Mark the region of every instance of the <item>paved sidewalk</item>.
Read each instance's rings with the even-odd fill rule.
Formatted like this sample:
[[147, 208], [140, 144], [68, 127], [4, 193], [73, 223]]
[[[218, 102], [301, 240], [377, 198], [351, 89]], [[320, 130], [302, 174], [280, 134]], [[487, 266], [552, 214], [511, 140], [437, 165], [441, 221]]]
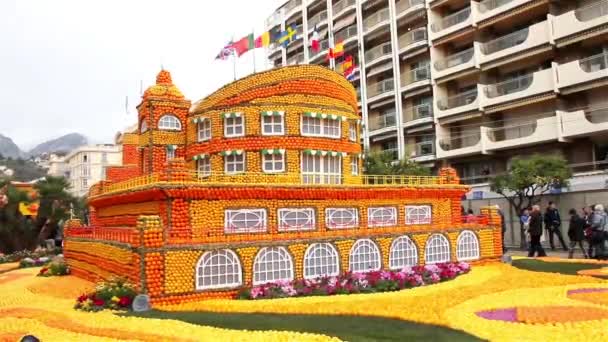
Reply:
[[[553, 251], [549, 248], [545, 248], [546, 255], [550, 257], [561, 258], [567, 259], [568, 257], [568, 252], [564, 251], [561, 249]], [[522, 250], [513, 248], [508, 250], [506, 254], [506, 255], [513, 256], [525, 256], [529, 255], [527, 250]], [[574, 254], [574, 258], [583, 258], [581, 251], [577, 249]]]

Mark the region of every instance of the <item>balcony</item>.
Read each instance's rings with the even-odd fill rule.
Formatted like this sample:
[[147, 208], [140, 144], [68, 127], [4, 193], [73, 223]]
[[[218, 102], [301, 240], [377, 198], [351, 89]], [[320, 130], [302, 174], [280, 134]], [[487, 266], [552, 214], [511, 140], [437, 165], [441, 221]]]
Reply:
[[343, 0], [338, 2], [332, 7], [332, 11], [334, 20], [336, 20], [340, 17], [348, 12], [348, 11], [356, 9], [355, 4], [356, 6], [356, 0]]
[[312, 32], [314, 30], [315, 26], [315, 25], [319, 28], [320, 28], [327, 24], [328, 14], [327, 15], [327, 10], [325, 10], [318, 13], [314, 16], [309, 19], [308, 20], [308, 32]]
[[363, 26], [364, 34], [368, 34], [385, 25], [388, 25], [390, 16], [388, 7], [383, 9], [379, 10], [363, 20]]
[[396, 129], [396, 112], [390, 112], [385, 114], [371, 117], [368, 119], [370, 135], [374, 135], [379, 134]]
[[442, 60], [439, 60], [434, 63], [434, 67], [437, 72], [433, 73], [433, 77], [435, 80], [447, 77], [446, 76], [455, 74], [466, 70], [471, 69], [476, 67], [476, 62], [474, 57], [476, 48], [472, 47], [468, 49], [446, 57]]
[[[485, 43], [480, 44], [480, 52], [478, 57], [479, 63], [483, 66], [489, 62], [494, 66], [504, 64], [507, 57], [519, 58], [518, 56], [526, 57], [522, 52], [545, 46], [550, 50], [550, 31], [548, 21], [543, 21], [524, 29], [513, 32]], [[498, 62], [502, 59], [502, 63]]]
[[431, 82], [430, 68], [429, 64], [416, 69], [410, 70], [406, 72], [401, 75], [401, 91], [411, 91], [417, 88], [426, 86], [430, 86]]
[[284, 7], [284, 19], [288, 19], [292, 16], [299, 11], [301, 11], [302, 0], [290, 0]]
[[[589, 35], [579, 35], [579, 33], [590, 31], [608, 24], [608, 0], [601, 0], [580, 8], [553, 17], [553, 34], [558, 46], [562, 46], [570, 43], [584, 39], [589, 38]], [[606, 32], [606, 28], [592, 32], [595, 36]]]
[[433, 140], [416, 143], [414, 147], [409, 156], [410, 160], [417, 162], [425, 162], [430, 161], [435, 159], [435, 144]]
[[601, 135], [605, 136], [608, 132], [608, 108], [599, 108], [588, 111], [560, 112], [558, 110], [558, 114], [561, 118], [562, 133], [564, 138], [573, 138], [594, 135]]
[[435, 114], [436, 118], [440, 118], [454, 115], [473, 111], [477, 111], [479, 108], [478, 89], [474, 89], [452, 96], [448, 97], [444, 99], [439, 99], [437, 102], [437, 106]]
[[485, 0], [478, 3], [478, 9], [476, 17], [476, 22], [482, 22], [488, 19], [495, 17], [504, 13], [511, 10], [535, 1], [536, 0]]
[[334, 40], [337, 42], [341, 42], [345, 44], [343, 45], [346, 45], [351, 42], [356, 41], [357, 37], [357, 27], [356, 25], [352, 25], [334, 34]]
[[515, 101], [526, 98], [535, 96], [554, 91], [553, 69], [549, 68], [529, 74], [524, 75], [502, 82], [495, 84], [483, 86], [483, 91], [482, 98], [480, 103], [482, 108], [490, 107], [496, 105]]
[[425, 0], [401, 0], [396, 3], [396, 7], [397, 19], [398, 20], [409, 15], [421, 10], [425, 9]]
[[398, 42], [399, 49], [399, 53], [402, 54], [420, 47], [427, 47], [428, 45], [427, 31], [425, 27], [421, 27], [408, 32], [400, 36]]
[[390, 42], [386, 42], [369, 50], [365, 52], [365, 57], [366, 67], [371, 67], [371, 66], [380, 62], [391, 58], [392, 48]]
[[466, 7], [461, 10], [445, 17], [431, 24], [431, 40], [435, 40], [439, 38], [456, 32], [473, 25], [473, 17], [471, 14], [471, 7]]
[[327, 51], [329, 48], [329, 42], [328, 40], [324, 40], [319, 42], [319, 46], [320, 46], [319, 50], [315, 52], [309, 47], [308, 46], [309, 52], [309, 61], [311, 62], [320, 60], [322, 57], [326, 55]]
[[485, 133], [483, 146], [486, 151], [492, 151], [520, 147], [558, 140], [559, 132], [558, 119], [557, 115], [533, 121], [509, 124], [505, 127], [497, 128], [486, 128]]
[[394, 90], [394, 78], [390, 78], [379, 82], [370, 84], [367, 87], [367, 94], [369, 103], [385, 98], [392, 94]]
[[425, 103], [420, 105], [409, 107], [403, 109], [403, 127], [411, 127], [423, 124], [432, 123], [433, 121], [433, 108], [431, 103]]
[[481, 131], [472, 133], [466, 133], [459, 137], [442, 139], [438, 140], [436, 154], [438, 158], [447, 158], [459, 156], [459, 157], [471, 155], [482, 154]]
[[572, 61], [568, 63], [562, 64], [557, 67], [558, 73], [558, 86], [560, 89], [573, 87], [588, 84], [595, 81], [608, 79], [608, 52], [604, 52], [584, 59]]
[[302, 52], [299, 53], [287, 59], [287, 64], [290, 65], [294, 65], [303, 64], [304, 60], [304, 53]]

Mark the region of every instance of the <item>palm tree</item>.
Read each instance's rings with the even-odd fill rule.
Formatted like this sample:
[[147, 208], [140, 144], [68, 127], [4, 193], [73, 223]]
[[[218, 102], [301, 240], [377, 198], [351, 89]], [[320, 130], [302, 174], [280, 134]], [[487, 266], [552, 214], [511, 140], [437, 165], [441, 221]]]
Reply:
[[[46, 176], [45, 178], [37, 182], [34, 187], [37, 191], [40, 201], [38, 212], [36, 225], [40, 232], [40, 239], [44, 240], [55, 232], [58, 226], [59, 221], [69, 218], [69, 209], [77, 200], [67, 191], [70, 187], [70, 183], [63, 177]], [[42, 228], [46, 225], [45, 229]]]

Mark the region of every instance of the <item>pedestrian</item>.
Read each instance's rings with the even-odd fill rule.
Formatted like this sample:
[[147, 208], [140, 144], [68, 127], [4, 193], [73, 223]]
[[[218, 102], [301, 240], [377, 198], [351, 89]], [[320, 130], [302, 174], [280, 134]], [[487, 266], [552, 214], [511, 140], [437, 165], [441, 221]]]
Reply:
[[524, 208], [520, 217], [520, 220], [522, 228], [525, 233], [526, 237], [526, 244], [529, 245], [530, 241], [529, 231], [530, 219], [530, 208]]
[[587, 206], [583, 208], [584, 217], [583, 217], [585, 221], [585, 237], [587, 241], [588, 245], [588, 250], [587, 254], [589, 258], [593, 258], [593, 244], [591, 224], [593, 219], [593, 207], [595, 206], [591, 205], [593, 206]]
[[562, 235], [561, 229], [560, 228], [561, 224], [561, 220], [559, 212], [554, 202], [549, 202], [549, 205], [545, 213], [545, 228], [549, 236], [549, 240], [550, 244], [552, 250], [555, 250], [554, 239], [554, 233], [558, 238], [560, 243], [564, 251], [568, 251], [568, 249]]
[[595, 252], [595, 258], [600, 259], [607, 258], [608, 254], [606, 250], [605, 243], [608, 238], [608, 215], [604, 209], [604, 207], [601, 203], [594, 206], [594, 213], [591, 224], [592, 234], [592, 242], [594, 246]]
[[540, 211], [540, 207], [538, 205], [534, 205], [531, 212], [528, 232], [530, 236], [530, 245], [529, 250], [528, 257], [534, 257], [536, 253], [538, 257], [545, 257], [546, 254], [541, 244], [541, 238], [543, 231], [542, 226], [543, 222], [542, 215]]
[[477, 218], [474, 214], [474, 212], [472, 209], [468, 209], [467, 212], [467, 214], [465, 218], [465, 223], [475, 223], [477, 222]]
[[585, 235], [584, 231], [585, 225], [585, 221], [583, 217], [579, 216], [576, 210], [573, 207], [569, 212], [570, 218], [569, 227], [567, 233], [570, 241], [569, 246], [569, 254], [568, 258], [571, 259], [573, 258], [574, 250], [577, 244], [578, 244], [582, 251], [585, 258], [589, 258], [583, 244], [584, 239], [585, 241]]

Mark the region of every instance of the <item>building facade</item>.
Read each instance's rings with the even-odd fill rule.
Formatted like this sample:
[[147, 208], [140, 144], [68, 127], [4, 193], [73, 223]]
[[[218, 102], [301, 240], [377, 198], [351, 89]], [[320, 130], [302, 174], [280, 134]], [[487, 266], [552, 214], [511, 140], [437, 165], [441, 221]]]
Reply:
[[[364, 146], [370, 150], [389, 150], [400, 156], [431, 165], [453, 165], [466, 183], [484, 183], [490, 175], [505, 172], [512, 157], [537, 153], [554, 153], [563, 155], [578, 173], [608, 168], [608, 0], [555, 1], [551, 0], [308, 0], [290, 0], [265, 21], [269, 30], [278, 31], [290, 25], [297, 25], [301, 37], [284, 48], [272, 45], [267, 52], [273, 65], [311, 63], [335, 67], [325, 60], [326, 49], [338, 42], [344, 42], [347, 53], [354, 55], [361, 70], [359, 79], [353, 82], [358, 91], [361, 114], [365, 123]], [[314, 53], [308, 49], [310, 36], [315, 24], [321, 33], [322, 51]]]
[[106, 167], [111, 166], [121, 165], [122, 159], [122, 150], [120, 146], [106, 144], [104, 145], [93, 145], [80, 147], [72, 151], [61, 160], [50, 160], [50, 165], [54, 173], [65, 176], [70, 182], [71, 186], [69, 190], [73, 195], [81, 197], [87, 195], [90, 187], [94, 184], [102, 180], [106, 179]]

